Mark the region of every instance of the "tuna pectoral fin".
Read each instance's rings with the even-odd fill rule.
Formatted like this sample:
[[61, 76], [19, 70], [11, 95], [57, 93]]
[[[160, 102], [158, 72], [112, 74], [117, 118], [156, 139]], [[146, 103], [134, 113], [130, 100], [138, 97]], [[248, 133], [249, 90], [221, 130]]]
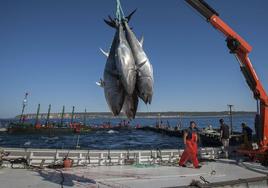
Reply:
[[96, 82], [96, 86], [97, 85], [101, 87], [104, 87], [105, 84], [103, 80], [101, 78], [99, 82]]
[[140, 69], [147, 61], [146, 59], [145, 61], [137, 65], [136, 66], [136, 70]]
[[109, 54], [109, 52], [105, 52], [101, 47], [100, 50], [104, 56], [108, 58]]
[[140, 41], [140, 44], [142, 48], [143, 46], [144, 40], [144, 36], [143, 35]]

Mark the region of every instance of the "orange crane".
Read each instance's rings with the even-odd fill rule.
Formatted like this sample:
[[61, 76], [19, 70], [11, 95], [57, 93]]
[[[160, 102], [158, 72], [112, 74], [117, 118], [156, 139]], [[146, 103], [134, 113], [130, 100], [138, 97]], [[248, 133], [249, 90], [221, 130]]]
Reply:
[[257, 113], [255, 119], [255, 129], [258, 141], [259, 148], [256, 150], [240, 150], [241, 153], [247, 154], [252, 157], [260, 155], [264, 156], [264, 159], [268, 160], [268, 97], [264, 88], [255, 71], [249, 58], [249, 53], [251, 52], [252, 48], [249, 43], [248, 43], [220, 18], [218, 13], [203, 0], [185, 0], [188, 4], [199, 12], [214, 28], [223, 33], [226, 38], [226, 42], [231, 54], [234, 54], [240, 65], [241, 70], [243, 74], [250, 89], [252, 90], [254, 98], [257, 100]]

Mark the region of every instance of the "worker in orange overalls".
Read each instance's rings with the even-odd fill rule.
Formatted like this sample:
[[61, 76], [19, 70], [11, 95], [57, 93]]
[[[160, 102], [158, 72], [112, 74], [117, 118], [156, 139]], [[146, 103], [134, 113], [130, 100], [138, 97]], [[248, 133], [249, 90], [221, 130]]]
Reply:
[[184, 135], [183, 140], [184, 138], [185, 149], [183, 153], [179, 162], [179, 166], [186, 167], [185, 163], [189, 160], [192, 162], [194, 167], [197, 168], [201, 168], [201, 167], [197, 158], [198, 148], [198, 143], [197, 145], [198, 139], [196, 123], [193, 121], [190, 122], [190, 127], [186, 130], [184, 131]]

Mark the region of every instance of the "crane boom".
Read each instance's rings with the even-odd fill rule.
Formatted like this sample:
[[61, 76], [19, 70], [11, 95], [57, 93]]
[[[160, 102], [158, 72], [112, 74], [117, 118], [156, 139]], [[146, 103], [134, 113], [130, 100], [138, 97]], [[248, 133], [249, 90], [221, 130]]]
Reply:
[[265, 90], [256, 73], [253, 67], [248, 55], [252, 49], [251, 45], [249, 44], [229, 26], [220, 18], [218, 13], [203, 0], [185, 0], [188, 4], [199, 12], [214, 28], [223, 33], [226, 38], [227, 46], [232, 54], [234, 54], [236, 58], [239, 62], [241, 70], [245, 78], [248, 85], [252, 91], [255, 99], [261, 103], [258, 110], [259, 114], [255, 117], [260, 117], [255, 119], [255, 128], [259, 143], [260, 150], [264, 151], [268, 151], [268, 97]]

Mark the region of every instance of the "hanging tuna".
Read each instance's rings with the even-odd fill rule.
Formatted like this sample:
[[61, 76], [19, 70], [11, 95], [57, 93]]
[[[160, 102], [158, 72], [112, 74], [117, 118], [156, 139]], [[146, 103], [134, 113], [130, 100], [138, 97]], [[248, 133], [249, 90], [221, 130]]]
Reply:
[[104, 79], [96, 83], [104, 88], [104, 92], [107, 103], [110, 109], [115, 116], [119, 114], [122, 110], [130, 120], [131, 119], [135, 118], [138, 106], [138, 96], [143, 100], [145, 104], [151, 104], [153, 93], [153, 87], [154, 83], [153, 74], [153, 69], [148, 58], [143, 49], [142, 42], [138, 41], [136, 36], [129, 26], [128, 23], [132, 16], [136, 10], [126, 17], [125, 18], [119, 1], [117, 1], [117, 7], [116, 18], [112, 19], [109, 15], [109, 20], [104, 20], [106, 24], [112, 27], [116, 30], [112, 44], [109, 52], [107, 53], [101, 50], [107, 58], [104, 73], [103, 75]]

